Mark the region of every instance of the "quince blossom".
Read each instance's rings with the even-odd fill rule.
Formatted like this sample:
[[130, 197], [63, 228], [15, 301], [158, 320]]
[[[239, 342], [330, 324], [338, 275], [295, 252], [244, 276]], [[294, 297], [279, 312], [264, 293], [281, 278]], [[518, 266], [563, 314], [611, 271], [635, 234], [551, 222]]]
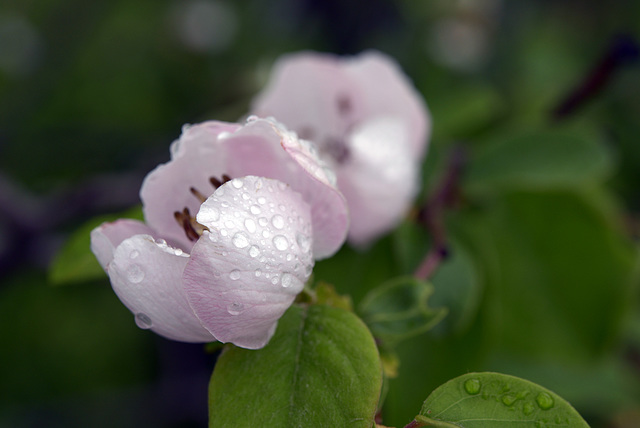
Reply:
[[171, 146], [171, 160], [152, 171], [143, 182], [141, 196], [146, 223], [124, 219], [98, 226], [91, 234], [92, 250], [110, 278], [114, 290], [123, 303], [131, 310], [139, 327], [149, 329], [170, 339], [188, 342], [221, 341], [252, 349], [264, 347], [274, 333], [278, 320], [304, 286], [310, 275], [315, 259], [327, 257], [336, 252], [345, 240], [348, 226], [347, 206], [343, 196], [336, 188], [333, 173], [318, 158], [313, 146], [297, 137], [273, 120], [250, 118], [244, 126], [212, 121], [184, 128], [181, 138]]
[[324, 158], [336, 171], [338, 186], [347, 199], [351, 215], [349, 239], [353, 244], [363, 245], [393, 228], [402, 218], [419, 190], [420, 167], [427, 145], [427, 136], [430, 131], [430, 118], [424, 101], [393, 60], [379, 52], [368, 52], [352, 58], [342, 58], [331, 55], [307, 52], [284, 56], [276, 62], [268, 85], [254, 100], [252, 113], [261, 116], [273, 116], [304, 138], [315, 142]]

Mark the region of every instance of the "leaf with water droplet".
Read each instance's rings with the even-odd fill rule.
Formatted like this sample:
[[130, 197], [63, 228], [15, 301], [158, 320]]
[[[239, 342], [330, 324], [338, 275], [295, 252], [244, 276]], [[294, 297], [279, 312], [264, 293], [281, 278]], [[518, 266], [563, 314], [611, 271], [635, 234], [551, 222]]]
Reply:
[[373, 424], [381, 386], [381, 366], [374, 340], [364, 324], [351, 312], [323, 305], [292, 306], [280, 320], [275, 334], [267, 346], [259, 350], [250, 350], [229, 346], [218, 359], [209, 387], [210, 427], [230, 426], [279, 427], [337, 427], [370, 428]]
[[504, 374], [487, 372], [485, 373], [470, 373], [451, 380], [433, 391], [425, 401], [420, 412], [416, 419], [425, 426], [475, 428], [487, 428], [516, 426], [526, 428], [538, 428], [543, 421], [554, 420], [554, 427], [588, 428], [587, 424], [574, 408], [566, 401], [556, 394], [530, 381]]

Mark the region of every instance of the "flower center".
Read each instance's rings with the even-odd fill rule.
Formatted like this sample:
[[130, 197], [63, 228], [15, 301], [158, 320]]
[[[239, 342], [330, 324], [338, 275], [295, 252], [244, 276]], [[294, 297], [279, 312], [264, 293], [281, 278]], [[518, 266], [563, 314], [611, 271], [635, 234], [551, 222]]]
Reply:
[[[207, 227], [197, 222], [195, 216], [192, 216], [187, 206], [181, 211], [174, 211], [174, 217], [178, 223], [183, 229], [187, 238], [191, 241], [197, 241], [205, 230], [209, 230]], [[210, 177], [209, 180], [214, 189], [214, 190], [231, 180], [231, 177], [224, 173], [219, 180], [217, 177]], [[190, 191], [202, 204], [207, 198], [206, 196], [194, 187], [190, 187]]]

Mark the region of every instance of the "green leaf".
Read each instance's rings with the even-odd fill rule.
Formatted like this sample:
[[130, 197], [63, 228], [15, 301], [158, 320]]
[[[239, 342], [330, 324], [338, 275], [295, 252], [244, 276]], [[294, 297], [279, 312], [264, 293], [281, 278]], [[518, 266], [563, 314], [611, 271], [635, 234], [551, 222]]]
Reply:
[[381, 340], [387, 346], [392, 346], [401, 341], [426, 332], [443, 319], [447, 313], [447, 308], [434, 309], [429, 306], [428, 301], [434, 290], [432, 285], [412, 277], [401, 277], [389, 281], [370, 291], [360, 304], [359, 309], [364, 321], [369, 327], [376, 338]]
[[323, 305], [304, 307], [292, 306], [280, 320], [276, 333], [267, 346], [260, 350], [248, 350], [230, 346], [220, 356], [211, 379], [209, 391], [210, 427], [289, 427], [340, 427], [344, 426], [368, 428], [372, 426], [381, 387], [382, 377], [381, 363], [374, 340], [364, 324], [351, 312]]
[[97, 261], [90, 248], [90, 232], [104, 222], [113, 221], [119, 218], [130, 218], [142, 220], [142, 214], [141, 207], [137, 207], [123, 213], [97, 217], [85, 223], [73, 233], [52, 262], [49, 273], [49, 279], [52, 284], [57, 285], [65, 285], [88, 281], [106, 276], [104, 271]]
[[451, 380], [433, 391], [425, 401], [419, 415], [416, 419], [425, 426], [474, 428], [517, 427], [527, 428], [564, 427], [578, 428], [589, 427], [576, 410], [566, 401], [556, 394], [532, 382], [512, 376], [488, 372], [486, 373], [470, 373]]
[[470, 164], [465, 177], [465, 188], [470, 191], [502, 190], [523, 188], [536, 189], [573, 186], [602, 179], [608, 175], [612, 168], [613, 161], [610, 151], [593, 135], [588, 136], [566, 130], [546, 130], [534, 132], [528, 131], [523, 133], [500, 138], [486, 144], [478, 150]]

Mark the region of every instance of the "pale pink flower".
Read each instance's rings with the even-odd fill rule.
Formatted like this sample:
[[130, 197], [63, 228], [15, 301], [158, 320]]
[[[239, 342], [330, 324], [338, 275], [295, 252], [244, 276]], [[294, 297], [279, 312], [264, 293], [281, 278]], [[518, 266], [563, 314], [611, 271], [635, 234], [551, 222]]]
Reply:
[[267, 86], [254, 100], [252, 112], [262, 117], [273, 116], [304, 138], [316, 143], [322, 156], [336, 170], [338, 186], [347, 199], [351, 215], [349, 241], [357, 245], [365, 244], [394, 228], [406, 213], [419, 190], [420, 166], [427, 147], [427, 138], [430, 131], [430, 117], [423, 99], [393, 60], [378, 52], [367, 52], [358, 56], [341, 58], [332, 55], [306, 52], [285, 56], [277, 61]]
[[253, 349], [264, 347], [274, 332], [279, 318], [291, 304], [308, 279], [315, 259], [327, 257], [339, 249], [346, 237], [348, 222], [346, 202], [335, 186], [332, 173], [317, 156], [312, 145], [299, 139], [273, 120], [250, 118], [245, 126], [212, 121], [184, 128], [181, 138], [171, 146], [171, 161], [159, 166], [145, 178], [141, 193], [146, 223], [126, 219], [104, 224], [92, 231], [92, 250], [109, 275], [114, 290], [122, 301], [135, 315], [136, 323], [170, 339], [189, 342], [222, 341]]

